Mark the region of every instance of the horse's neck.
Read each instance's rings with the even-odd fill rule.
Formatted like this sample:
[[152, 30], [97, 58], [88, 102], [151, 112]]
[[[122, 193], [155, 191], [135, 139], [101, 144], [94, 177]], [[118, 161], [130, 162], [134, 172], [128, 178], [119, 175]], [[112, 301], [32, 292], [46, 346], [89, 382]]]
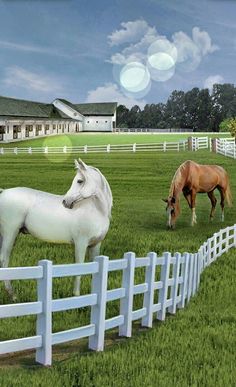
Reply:
[[91, 199], [95, 200], [96, 204], [96, 206], [102, 214], [106, 217], [110, 218], [111, 216], [111, 208], [110, 201], [106, 194], [103, 190], [99, 190], [95, 193], [97, 194]]
[[109, 218], [111, 217], [111, 211], [113, 203], [113, 199], [111, 190], [109, 185], [106, 179], [101, 173], [99, 170], [97, 170], [100, 175], [101, 180], [102, 184], [102, 188], [100, 190], [100, 194], [98, 195], [98, 199], [100, 200], [104, 210]]

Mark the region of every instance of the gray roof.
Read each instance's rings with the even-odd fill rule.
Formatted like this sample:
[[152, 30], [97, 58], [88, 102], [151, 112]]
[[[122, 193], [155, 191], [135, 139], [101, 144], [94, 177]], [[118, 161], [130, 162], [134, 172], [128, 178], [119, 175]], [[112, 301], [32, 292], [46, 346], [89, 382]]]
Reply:
[[64, 118], [69, 118], [58, 110], [51, 104], [44, 103], [31, 101], [5, 97], [0, 96], [0, 116], [9, 117], [37, 118], [57, 119]]
[[57, 99], [60, 101], [69, 106], [83, 115], [103, 115], [105, 116], [114, 115], [115, 112], [117, 107], [117, 103], [115, 102], [94, 103], [74, 104], [64, 99]]
[[80, 113], [86, 116], [87, 115], [114, 115], [116, 111], [117, 105], [117, 103], [115, 102], [106, 102], [102, 103], [94, 103], [76, 104], [74, 105]]
[[[58, 109], [52, 104], [30, 101], [7, 97], [0, 96], [0, 117], [8, 118], [13, 117], [17, 118], [19, 117], [24, 118], [59, 119], [63, 118], [68, 119], [69, 117]], [[117, 107], [117, 102], [107, 103], [94, 103], [78, 104], [74, 104], [64, 99], [58, 99], [83, 115], [114, 115]]]

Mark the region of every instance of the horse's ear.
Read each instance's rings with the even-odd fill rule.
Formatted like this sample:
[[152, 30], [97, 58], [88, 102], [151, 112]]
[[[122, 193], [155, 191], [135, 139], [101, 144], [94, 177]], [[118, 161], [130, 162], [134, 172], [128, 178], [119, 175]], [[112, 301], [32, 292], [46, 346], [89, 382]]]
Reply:
[[166, 199], [162, 199], [163, 202], [168, 203], [168, 200]]
[[78, 169], [80, 168], [80, 166], [77, 160], [75, 158], [74, 160], [75, 168]]
[[74, 160], [75, 166], [76, 169], [85, 170], [87, 169], [87, 166], [81, 159], [77, 160], [76, 159]]
[[87, 170], [87, 166], [79, 157], [78, 163], [81, 169], [83, 170]]

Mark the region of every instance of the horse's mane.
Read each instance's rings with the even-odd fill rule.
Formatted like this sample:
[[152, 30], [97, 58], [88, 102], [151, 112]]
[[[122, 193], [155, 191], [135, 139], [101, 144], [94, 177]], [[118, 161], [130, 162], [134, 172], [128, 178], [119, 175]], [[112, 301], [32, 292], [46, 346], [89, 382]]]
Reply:
[[106, 179], [104, 175], [100, 172], [100, 170], [94, 167], [90, 166], [90, 168], [94, 170], [99, 174], [101, 181], [101, 187], [104, 195], [106, 199], [107, 208], [109, 219], [111, 216], [111, 211], [113, 203], [113, 199], [111, 190], [109, 184]]
[[174, 196], [174, 192], [182, 189], [181, 185], [183, 177], [183, 173], [185, 170], [187, 166], [187, 163], [189, 163], [189, 161], [184, 161], [186, 162], [182, 163], [176, 171], [172, 180], [169, 192], [169, 196], [172, 197]]

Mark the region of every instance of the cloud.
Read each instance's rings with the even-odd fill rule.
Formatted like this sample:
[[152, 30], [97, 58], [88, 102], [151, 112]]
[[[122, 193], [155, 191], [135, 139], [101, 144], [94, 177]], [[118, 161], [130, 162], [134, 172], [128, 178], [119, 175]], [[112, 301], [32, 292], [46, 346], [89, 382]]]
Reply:
[[131, 43], [139, 41], [148, 32], [150, 28], [147, 22], [143, 20], [137, 20], [133, 21], [125, 22], [121, 23], [122, 28], [113, 32], [108, 37], [109, 42], [111, 46], [120, 45], [126, 43]]
[[224, 78], [220, 75], [211, 75], [213, 76], [209, 76], [204, 82], [204, 88], [208, 88], [211, 93], [212, 91], [214, 83], [215, 84], [220, 84], [224, 82]]
[[144, 106], [148, 103], [144, 100], [137, 100], [134, 98], [129, 98], [123, 95], [120, 91], [117, 85], [112, 83], [106, 83], [104, 86], [100, 86], [93, 90], [88, 91], [88, 94], [85, 102], [89, 103], [98, 102], [104, 102], [111, 101], [118, 102], [119, 106], [121, 104], [127, 106], [125, 107], [130, 108], [134, 106], [134, 105], [138, 105], [142, 110]]
[[8, 86], [14, 86], [45, 93], [50, 92], [57, 92], [61, 90], [61, 86], [56, 79], [49, 77], [50, 76], [35, 73], [16, 66], [6, 68], [5, 79], [2, 81]]
[[109, 37], [112, 46], [116, 45], [117, 46], [127, 43], [121, 50], [113, 54], [108, 61], [115, 65], [124, 65], [133, 61], [138, 61], [146, 65], [148, 49], [152, 43], [159, 39], [164, 39], [170, 43], [174, 43], [178, 51], [178, 57], [176, 65], [180, 70], [187, 71], [194, 71], [201, 62], [204, 56], [209, 55], [220, 48], [213, 44], [210, 35], [205, 31], [201, 31], [199, 27], [194, 27], [192, 30], [192, 36], [188, 36], [185, 32], [181, 31], [175, 32], [172, 36], [172, 41], [168, 40], [165, 36], [159, 34], [155, 27], [150, 26], [145, 20], [137, 20], [132, 22], [122, 23], [122, 29], [114, 31]]
[[197, 45], [203, 56], [207, 55], [208, 53], [212, 53], [217, 50], [220, 48], [216, 45], [212, 44], [211, 38], [209, 35], [206, 31], [199, 31], [201, 30], [197, 27], [194, 27], [192, 31], [193, 42]]
[[15, 50], [25, 52], [30, 52], [42, 54], [52, 55], [54, 56], [69, 57], [68, 55], [60, 51], [55, 50], [54, 48], [41, 46], [24, 44], [20, 44], [18, 43], [0, 40], [0, 48], [7, 49]]

